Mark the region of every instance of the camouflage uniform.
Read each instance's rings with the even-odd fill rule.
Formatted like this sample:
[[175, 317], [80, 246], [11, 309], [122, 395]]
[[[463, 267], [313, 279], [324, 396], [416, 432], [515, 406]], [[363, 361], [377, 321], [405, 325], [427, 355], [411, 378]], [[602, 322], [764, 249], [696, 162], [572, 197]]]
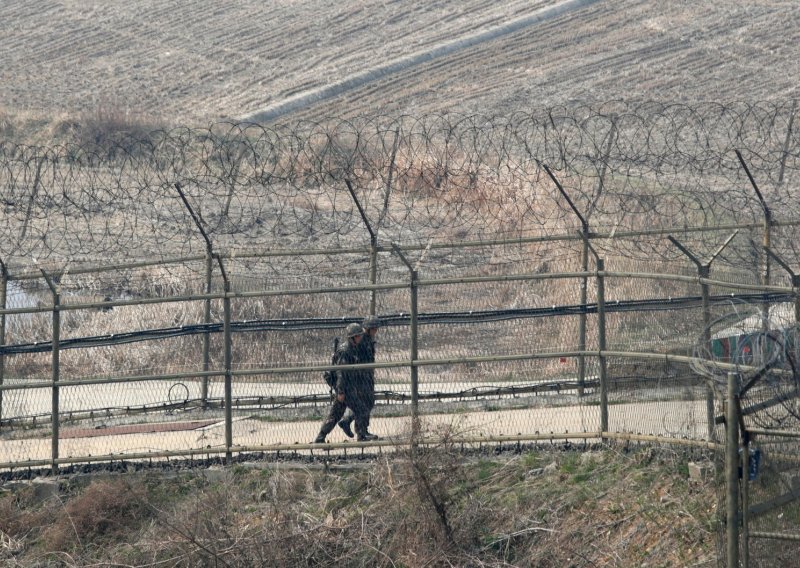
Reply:
[[[375, 374], [374, 369], [369, 369], [364, 371], [366, 379], [366, 386], [363, 393], [363, 403], [366, 409], [367, 417], [367, 428], [368, 430], [371, 412], [375, 404]], [[366, 332], [358, 346], [359, 354], [359, 358], [362, 363], [375, 363], [376, 343], [373, 336]], [[350, 425], [354, 420], [354, 416], [353, 412], [348, 410], [338, 425], [351, 437], [353, 432], [350, 432]], [[364, 320], [362, 326], [367, 330], [372, 327], [376, 328], [380, 327], [380, 321], [373, 316]]]
[[[367, 332], [359, 345], [361, 353], [363, 363], [374, 363], [375, 359], [376, 343], [371, 335]], [[370, 413], [375, 405], [375, 369], [369, 369], [364, 371], [367, 381], [367, 389], [365, 395], [365, 402]], [[368, 420], [369, 423], [369, 415]]]
[[[368, 389], [369, 378], [364, 370], [336, 370], [337, 379], [335, 390], [337, 395], [344, 394], [344, 401], [340, 403], [339, 399], [334, 397], [328, 416], [324, 422], [314, 443], [324, 442], [325, 438], [335, 427], [348, 408], [354, 414], [355, 430], [360, 440], [365, 438], [367, 434], [368, 409], [365, 403], [365, 394]], [[361, 349], [349, 338], [339, 348], [336, 354], [336, 365], [358, 364], [364, 361], [360, 361]]]

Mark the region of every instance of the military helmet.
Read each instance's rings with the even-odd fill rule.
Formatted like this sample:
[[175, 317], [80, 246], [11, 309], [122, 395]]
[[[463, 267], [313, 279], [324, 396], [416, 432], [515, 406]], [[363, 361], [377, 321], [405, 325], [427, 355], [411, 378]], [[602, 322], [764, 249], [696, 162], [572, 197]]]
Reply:
[[356, 323], [351, 323], [346, 326], [346, 337], [351, 338], [357, 335], [363, 335], [365, 332], [363, 328], [360, 324]]
[[381, 327], [381, 320], [376, 316], [367, 316], [363, 321], [361, 325], [364, 329], [379, 328]]

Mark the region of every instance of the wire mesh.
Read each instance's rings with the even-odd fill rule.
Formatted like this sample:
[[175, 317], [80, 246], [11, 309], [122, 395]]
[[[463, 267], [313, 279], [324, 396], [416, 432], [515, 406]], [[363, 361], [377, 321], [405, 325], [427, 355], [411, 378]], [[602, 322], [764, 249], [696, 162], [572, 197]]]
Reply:
[[[800, 491], [800, 472], [798, 466], [798, 446], [797, 439], [763, 433], [752, 437], [747, 445], [740, 450], [742, 466], [742, 508], [749, 562], [750, 566], [791, 565], [794, 561], [800, 539], [796, 529], [800, 510], [797, 497]], [[796, 423], [792, 429], [796, 431]]]
[[[96, 459], [143, 459], [242, 452], [262, 448], [310, 448], [332, 399], [321, 372], [331, 363], [332, 339], [371, 312], [381, 316], [375, 371], [376, 404], [369, 425], [388, 445], [407, 442], [417, 420], [447, 427], [465, 441], [620, 437], [703, 443], [723, 440], [724, 395], [729, 373], [740, 376], [743, 430], [765, 430], [749, 439], [748, 451], [759, 452], [761, 470], [748, 487], [751, 565], [788, 565], [796, 555], [796, 540], [776, 540], [768, 535], [790, 533], [797, 522], [797, 443], [774, 430], [796, 432], [798, 416], [797, 234], [800, 137], [795, 126], [796, 104], [791, 101], [725, 104], [610, 103], [545, 109], [505, 118], [451, 114], [416, 117], [379, 116], [278, 125], [220, 124], [104, 139], [102, 143], [43, 148], [0, 142], [0, 265], [5, 303], [0, 322], [0, 466], [5, 469]], [[329, 452], [354, 447], [338, 428], [329, 436]]]
[[[262, 448], [310, 448], [332, 399], [321, 372], [331, 363], [332, 339], [371, 312], [381, 316], [375, 371], [376, 404], [369, 425], [389, 445], [410, 440], [416, 417], [473, 441], [612, 436], [702, 443], [722, 441], [725, 385], [731, 371], [742, 378], [742, 423], [745, 429], [797, 430], [797, 202], [794, 193], [800, 167], [794, 102], [679, 105], [617, 103], [553, 108], [507, 118], [458, 115], [383, 117], [276, 125], [221, 124], [105, 139], [103, 143], [46, 148], [0, 143], [0, 260], [5, 299], [0, 350], [0, 464], [6, 468], [95, 459], [138, 459], [242, 452]], [[762, 455], [762, 473], [750, 484], [750, 503], [769, 509], [752, 516], [751, 532], [790, 531], [795, 514], [796, 448], [790, 439], [759, 433], [749, 444]], [[338, 428], [329, 436], [329, 452], [348, 448], [349, 438]], [[767, 538], [750, 537], [751, 563], [761, 559]], [[780, 541], [773, 558], [793, 558], [793, 541]]]
[[[320, 371], [330, 363], [332, 337], [342, 334], [345, 323], [363, 318], [372, 294], [384, 323], [378, 341], [376, 424], [393, 440], [409, 429], [411, 414], [411, 310], [417, 310], [418, 413], [438, 422], [457, 419], [463, 431], [482, 438], [600, 432], [601, 391], [606, 388], [608, 432], [700, 440], [707, 439], [720, 402], [712, 399], [712, 417], [708, 417], [708, 384], [724, 372], [713, 367], [722, 360], [746, 365], [718, 348], [730, 336], [743, 335], [746, 320], [758, 315], [765, 297], [738, 285], [753, 283], [753, 274], [727, 269], [725, 285], [711, 286], [709, 315], [705, 317], [692, 268], [675, 260], [628, 261], [618, 257], [604, 281], [603, 339], [608, 350], [631, 354], [598, 358], [600, 342], [599, 279], [591, 269], [583, 275], [545, 272], [539, 260], [525, 256], [521, 246], [500, 244], [496, 253], [487, 245], [467, 247], [472, 257], [451, 256], [458, 261], [449, 264], [418, 250], [416, 307], [411, 305], [411, 276], [393, 254], [380, 258], [374, 291], [365, 286], [368, 252], [320, 255], [314, 267], [336, 260], [302, 280], [310, 254], [294, 269], [281, 270], [275, 257], [237, 257], [224, 262], [232, 296], [229, 330], [223, 324], [222, 275], [206, 273], [203, 259], [172, 267], [117, 270], [116, 297], [101, 295], [115, 275], [63, 275], [58, 381], [59, 419], [71, 427], [121, 433], [143, 421], [169, 432], [147, 447], [147, 451], [198, 450], [224, 447], [225, 341], [230, 334], [234, 447], [305, 443], [311, 441], [331, 398]], [[30, 278], [22, 289], [13, 279], [8, 309], [26, 306], [32, 312], [7, 314], [2, 421], [19, 449], [7, 454], [12, 460], [47, 459], [51, 448], [41, 440], [26, 449], [21, 431], [46, 439], [52, 412], [52, 292]], [[774, 373], [748, 393], [756, 407], [778, 396], [790, 401], [791, 381], [776, 395]], [[91, 454], [138, 452], [145, 446], [118, 444], [94, 439]], [[580, 251], [571, 240], [558, 267], [579, 268]], [[203, 428], [202, 444], [180, 432]], [[670, 359], [674, 356], [699, 356], [704, 365]], [[776, 311], [787, 296], [773, 291]], [[707, 317], [711, 344], [703, 348]], [[586, 302], [580, 297], [586, 280]]]

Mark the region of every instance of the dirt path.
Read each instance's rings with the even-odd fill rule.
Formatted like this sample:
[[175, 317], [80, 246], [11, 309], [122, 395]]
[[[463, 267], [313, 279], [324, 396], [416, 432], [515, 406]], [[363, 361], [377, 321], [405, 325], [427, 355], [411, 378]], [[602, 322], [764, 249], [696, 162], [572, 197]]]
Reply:
[[[174, 422], [163, 428], [156, 424], [143, 424], [136, 428], [129, 426], [121, 428], [110, 427], [81, 433], [65, 429], [59, 443], [59, 456], [64, 458], [109, 455], [119, 456], [187, 450], [222, 449], [225, 443], [224, 422], [186, 421], [180, 426]], [[445, 427], [460, 438], [475, 440], [492, 437], [558, 433], [560, 438], [566, 433], [592, 432], [599, 430], [599, 405], [587, 405], [451, 414], [428, 415], [423, 417], [423, 431], [434, 432]], [[706, 430], [704, 401], [674, 401], [612, 405], [609, 419], [609, 430], [616, 432], [630, 432], [681, 438], [704, 439]], [[264, 420], [250, 417], [234, 420], [232, 436], [234, 448], [284, 448], [301, 451], [310, 451], [308, 446], [317, 434], [321, 421], [271, 422], [266, 415]], [[29, 460], [48, 460], [53, 445], [49, 437], [0, 441], [0, 464], [17, 463]], [[381, 437], [386, 445], [407, 439], [411, 424], [408, 417], [373, 417], [370, 429]], [[358, 446], [337, 429], [327, 437], [330, 444], [346, 443]]]

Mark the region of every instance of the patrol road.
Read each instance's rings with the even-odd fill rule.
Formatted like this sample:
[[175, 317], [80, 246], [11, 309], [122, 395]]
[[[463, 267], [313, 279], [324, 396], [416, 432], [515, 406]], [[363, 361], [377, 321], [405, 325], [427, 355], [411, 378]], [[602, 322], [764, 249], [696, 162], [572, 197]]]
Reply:
[[[59, 413], [87, 413], [92, 411], [100, 418], [107, 410], [159, 406], [201, 399], [201, 385], [199, 381], [152, 380], [146, 381], [76, 386], [65, 386], [60, 389]], [[234, 399], [255, 398], [326, 396], [327, 388], [321, 380], [313, 382], [286, 382], [232, 381], [232, 395]], [[40, 388], [11, 389], [3, 392], [3, 419], [50, 416], [52, 396], [48, 382]], [[532, 381], [506, 381], [489, 384], [477, 382], [423, 382], [418, 389], [420, 394], [448, 394], [465, 392], [464, 399], [475, 399], [469, 394], [482, 390], [532, 386]], [[409, 382], [399, 383], [377, 383], [376, 392], [391, 392], [410, 397], [411, 389]], [[208, 399], [222, 400], [224, 395], [224, 385], [222, 380], [216, 379], [208, 382]], [[5, 380], [4, 386], [10, 387], [21, 382], [13, 380]]]
[[[152, 453], [191, 450], [219, 450], [225, 448], [224, 420], [209, 420], [199, 421], [167, 422], [93, 428], [84, 426], [73, 428], [61, 427], [58, 453], [61, 458], [108, 455], [113, 454], [121, 458], [126, 454]], [[598, 405], [574, 405], [567, 406], [425, 415], [421, 416], [423, 432], [434, 432], [441, 427], [450, 428], [457, 437], [478, 440], [489, 437], [558, 433], [561, 440], [565, 432], [575, 433], [594, 432], [599, 429], [600, 409]], [[691, 401], [662, 401], [616, 404], [609, 407], [609, 431], [701, 440], [707, 436], [705, 400]], [[299, 444], [309, 444], [317, 434], [321, 421], [272, 422], [267, 411], [261, 416], [257, 414], [233, 420], [232, 437], [235, 452], [238, 447], [284, 447], [288, 450]], [[11, 463], [29, 460], [49, 460], [52, 444], [50, 437], [0, 439], [0, 463]], [[407, 416], [393, 417], [372, 417], [370, 430], [388, 442], [408, 440], [411, 419]], [[328, 437], [328, 443], [348, 442], [354, 449], [360, 444], [349, 440], [338, 427]]]

